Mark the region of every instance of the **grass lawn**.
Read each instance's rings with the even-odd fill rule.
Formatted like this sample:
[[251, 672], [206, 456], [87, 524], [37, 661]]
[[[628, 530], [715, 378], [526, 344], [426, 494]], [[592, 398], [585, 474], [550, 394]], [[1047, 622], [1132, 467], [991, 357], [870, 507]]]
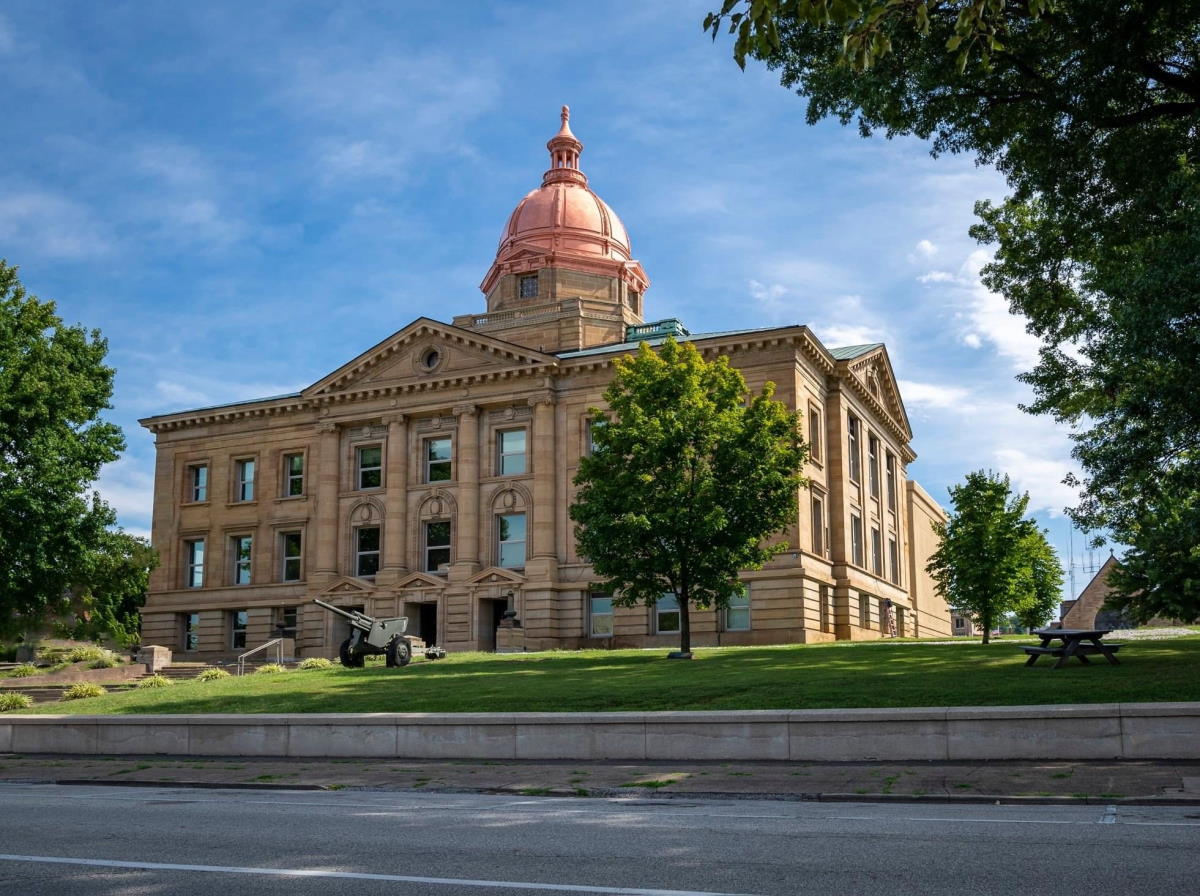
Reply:
[[392, 669], [373, 663], [359, 670], [296, 671], [206, 682], [182, 682], [171, 687], [40, 705], [26, 713], [226, 713], [583, 711], [891, 707], [1163, 701], [1200, 701], [1200, 635], [1169, 640], [1129, 642], [1115, 667], [1099, 659], [1054, 670], [1046, 657], [1029, 669], [1015, 639], [989, 645], [882, 642], [698, 650], [693, 661], [667, 661], [664, 650], [627, 650], [541, 653], [524, 655], [458, 654], [436, 662], [419, 659], [406, 668]]

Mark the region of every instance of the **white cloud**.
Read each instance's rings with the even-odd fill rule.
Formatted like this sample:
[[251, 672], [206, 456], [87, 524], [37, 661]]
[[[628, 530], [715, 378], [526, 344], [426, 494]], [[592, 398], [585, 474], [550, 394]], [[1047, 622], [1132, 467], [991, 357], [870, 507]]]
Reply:
[[968, 332], [962, 336], [962, 342], [972, 349], [979, 349], [982, 345], [982, 341], [978, 334], [973, 332]]
[[839, 324], [822, 325], [816, 324], [813, 329], [822, 343], [828, 347], [834, 347], [867, 344], [886, 341], [881, 331], [868, 326], [845, 325]]
[[9, 194], [0, 199], [0, 239], [10, 247], [19, 247], [21, 257], [37, 255], [50, 258], [71, 259], [95, 258], [109, 252], [111, 244], [106, 228], [95, 218], [87, 207], [77, 202], [48, 192], [28, 190]]
[[131, 454], [121, 459], [103, 468], [97, 483], [97, 489], [105, 501], [115, 509], [122, 520], [134, 520], [138, 523], [149, 524], [153, 505], [153, 459], [134, 458]]
[[955, 408], [962, 410], [968, 407], [969, 391], [962, 387], [904, 380], [898, 382], [902, 397], [906, 405], [929, 408], [948, 409]]
[[950, 272], [939, 270], [932, 270], [916, 278], [919, 282], [924, 283], [956, 282], [957, 278]]
[[915, 248], [919, 254], [930, 258], [938, 252], [938, 246], [927, 239], [922, 239], [917, 243]]
[[1062, 481], [1069, 472], [1075, 469], [1074, 464], [1057, 457], [1033, 454], [1021, 448], [1007, 446], [997, 448], [995, 452], [996, 461], [1000, 469], [1009, 474], [1016, 492], [1028, 491], [1030, 498], [1030, 511], [1045, 510], [1052, 516], [1059, 516], [1064, 508], [1078, 503], [1078, 493]]

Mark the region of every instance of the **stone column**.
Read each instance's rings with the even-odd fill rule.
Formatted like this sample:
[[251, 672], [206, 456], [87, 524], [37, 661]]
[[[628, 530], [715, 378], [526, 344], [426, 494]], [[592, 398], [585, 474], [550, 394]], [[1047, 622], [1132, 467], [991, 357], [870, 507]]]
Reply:
[[327, 580], [337, 576], [338, 515], [340, 434], [337, 424], [326, 421], [318, 424], [318, 460], [315, 525], [309, 532], [309, 537], [315, 541], [316, 566], [315, 573], [317, 578]]
[[409, 450], [408, 445], [408, 427], [405, 415], [398, 415], [387, 419], [388, 430], [385, 475], [385, 517], [383, 525], [382, 566], [376, 578], [377, 584], [389, 584], [399, 581], [407, 571], [407, 495]]
[[532, 526], [532, 558], [557, 562], [557, 554], [555, 541], [557, 509], [556, 498], [555, 429], [556, 419], [553, 393], [548, 391], [529, 399], [529, 403], [534, 409], [532, 440], [532, 457], [534, 478], [533, 489]]
[[478, 409], [475, 405], [465, 404], [453, 407], [453, 412], [458, 419], [455, 471], [454, 478], [457, 484], [457, 499], [458, 514], [453, 535], [456, 549], [454, 567], [460, 574], [461, 578], [469, 577], [480, 569], [479, 521], [479, 478], [480, 474], [478, 420]]

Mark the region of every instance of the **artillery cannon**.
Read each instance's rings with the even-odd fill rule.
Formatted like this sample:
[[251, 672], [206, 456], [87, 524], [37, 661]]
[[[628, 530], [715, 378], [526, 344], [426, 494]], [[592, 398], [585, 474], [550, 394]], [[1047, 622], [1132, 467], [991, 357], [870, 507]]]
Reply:
[[[351, 636], [340, 645], [339, 658], [344, 667], [359, 668], [363, 667], [367, 655], [385, 655], [387, 667], [405, 666], [411, 661], [413, 650], [413, 639], [405, 634], [409, 620], [405, 616], [379, 620], [357, 611], [345, 610], [318, 599], [314, 599], [315, 603], [329, 611], [346, 619], [351, 629]], [[445, 649], [427, 644], [425, 651], [426, 659], [436, 659], [445, 657]]]

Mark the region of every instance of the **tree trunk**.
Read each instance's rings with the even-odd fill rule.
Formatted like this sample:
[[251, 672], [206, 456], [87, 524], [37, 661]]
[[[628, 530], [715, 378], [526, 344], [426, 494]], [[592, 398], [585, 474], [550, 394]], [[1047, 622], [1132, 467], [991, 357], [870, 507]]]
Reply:
[[680, 652], [686, 654], [690, 653], [690, 611], [689, 600], [686, 590], [678, 598], [680, 617]]

